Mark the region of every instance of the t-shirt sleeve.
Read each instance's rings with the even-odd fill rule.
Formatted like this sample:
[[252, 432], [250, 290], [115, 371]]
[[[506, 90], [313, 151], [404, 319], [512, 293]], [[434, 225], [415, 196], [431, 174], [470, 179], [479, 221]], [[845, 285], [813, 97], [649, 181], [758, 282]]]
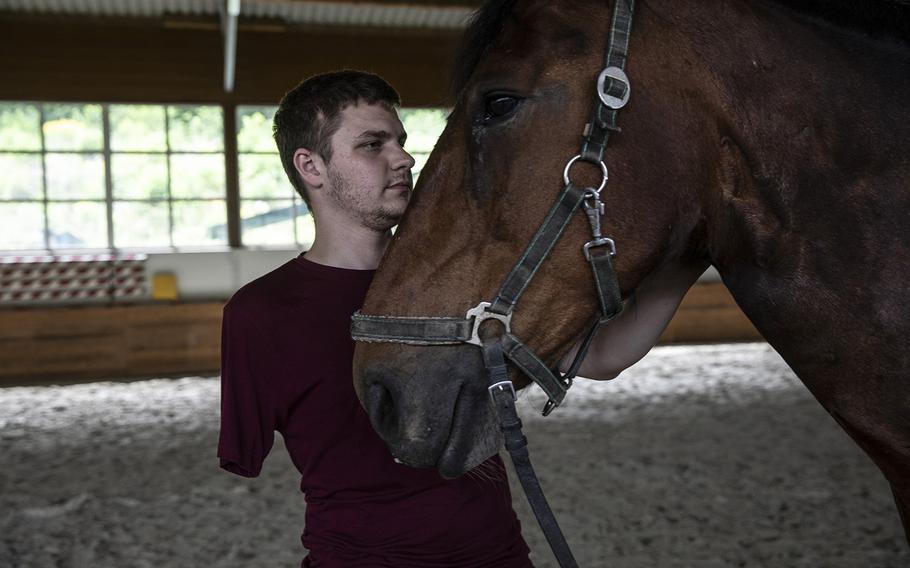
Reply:
[[221, 367], [221, 415], [218, 454], [221, 467], [230, 472], [246, 477], [255, 477], [259, 475], [263, 461], [273, 445], [276, 424], [273, 397], [267, 382], [270, 373], [267, 364], [269, 358], [264, 348], [267, 344], [267, 336], [248, 318], [229, 304], [224, 309], [222, 324]]

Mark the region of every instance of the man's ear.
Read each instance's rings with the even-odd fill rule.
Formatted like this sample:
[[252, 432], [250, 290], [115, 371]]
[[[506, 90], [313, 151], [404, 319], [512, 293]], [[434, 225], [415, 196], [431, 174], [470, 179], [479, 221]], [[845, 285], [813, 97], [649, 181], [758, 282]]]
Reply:
[[309, 188], [318, 189], [324, 185], [326, 177], [326, 166], [320, 155], [305, 148], [298, 148], [293, 155], [293, 163], [298, 174]]

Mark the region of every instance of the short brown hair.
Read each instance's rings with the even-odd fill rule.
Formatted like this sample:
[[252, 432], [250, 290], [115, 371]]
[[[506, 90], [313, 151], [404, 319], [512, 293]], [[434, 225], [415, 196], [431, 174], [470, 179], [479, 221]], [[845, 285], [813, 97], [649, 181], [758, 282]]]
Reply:
[[293, 164], [293, 156], [297, 149], [304, 148], [316, 153], [328, 164], [332, 158], [331, 138], [340, 126], [340, 116], [345, 107], [363, 102], [370, 104], [384, 104], [392, 108], [400, 107], [400, 96], [394, 88], [378, 75], [356, 70], [343, 70], [311, 76], [286, 93], [279, 104], [273, 123], [273, 133], [279, 152], [282, 164], [291, 182], [309, 208], [310, 204], [306, 189]]

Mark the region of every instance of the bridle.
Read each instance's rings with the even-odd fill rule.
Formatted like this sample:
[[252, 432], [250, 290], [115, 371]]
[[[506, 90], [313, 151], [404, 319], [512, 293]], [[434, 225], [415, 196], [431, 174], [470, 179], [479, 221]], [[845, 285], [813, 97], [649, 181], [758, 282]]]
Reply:
[[[589, 348], [597, 329], [620, 313], [623, 307], [620, 288], [611, 261], [616, 252], [615, 241], [601, 234], [601, 220], [604, 214], [604, 205], [600, 196], [608, 181], [608, 170], [602, 159], [611, 133], [620, 131], [616, 124], [617, 112], [629, 101], [630, 85], [625, 70], [635, 0], [615, 0], [605, 65], [597, 80], [597, 96], [588, 122], [585, 126], [580, 152], [568, 161], [564, 170], [564, 189], [491, 302], [482, 302], [467, 311], [464, 318], [442, 317], [406, 317], [353, 314], [351, 332], [353, 340], [367, 342], [390, 342], [424, 346], [470, 344], [481, 348], [489, 379], [488, 389], [504, 435], [504, 442], [532, 508], [561, 567], [578, 567], [545, 498], [530, 463], [527, 445], [515, 405], [515, 389], [508, 376], [506, 359], [541, 387], [549, 398], [542, 411], [545, 417], [562, 402]], [[583, 208], [589, 221], [593, 237], [581, 247], [583, 254], [592, 269], [600, 310], [566, 374], [550, 369], [537, 355], [511, 332], [511, 320], [516, 304], [579, 208]], [[570, 169], [579, 160], [599, 165], [603, 178], [597, 188], [577, 186], [570, 181]], [[481, 338], [479, 327], [490, 318], [499, 321], [504, 329], [500, 335]]]

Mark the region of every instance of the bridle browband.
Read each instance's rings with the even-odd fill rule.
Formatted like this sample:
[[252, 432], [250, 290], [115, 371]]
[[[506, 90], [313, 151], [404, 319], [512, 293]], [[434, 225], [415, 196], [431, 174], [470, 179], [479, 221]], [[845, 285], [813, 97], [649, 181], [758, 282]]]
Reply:
[[[549, 398], [542, 411], [545, 417], [562, 402], [589, 348], [597, 329], [620, 313], [623, 307], [620, 289], [611, 261], [616, 252], [615, 241], [601, 234], [601, 220], [604, 214], [604, 205], [600, 196], [608, 181], [608, 170], [602, 159], [611, 133], [620, 131], [616, 124], [617, 111], [629, 101], [630, 85], [625, 70], [635, 0], [615, 0], [605, 65], [597, 80], [597, 96], [588, 122], [585, 126], [580, 152], [567, 162], [564, 172], [564, 189], [491, 302], [482, 302], [467, 311], [465, 317], [406, 317], [353, 314], [351, 332], [353, 340], [367, 342], [390, 342], [424, 346], [470, 344], [481, 348], [489, 379], [488, 389], [504, 435], [504, 441], [530, 504], [561, 567], [578, 567], [545, 498], [530, 463], [527, 445], [515, 405], [515, 389], [508, 376], [506, 359], [540, 386]], [[511, 332], [511, 320], [516, 304], [580, 207], [585, 209], [593, 237], [583, 245], [582, 251], [592, 270], [600, 309], [566, 374], [551, 369], [528, 347]], [[598, 165], [602, 172], [602, 181], [597, 188], [577, 186], [570, 181], [570, 168], [579, 160]], [[504, 329], [499, 336], [481, 338], [480, 327], [488, 319], [498, 320]]]

